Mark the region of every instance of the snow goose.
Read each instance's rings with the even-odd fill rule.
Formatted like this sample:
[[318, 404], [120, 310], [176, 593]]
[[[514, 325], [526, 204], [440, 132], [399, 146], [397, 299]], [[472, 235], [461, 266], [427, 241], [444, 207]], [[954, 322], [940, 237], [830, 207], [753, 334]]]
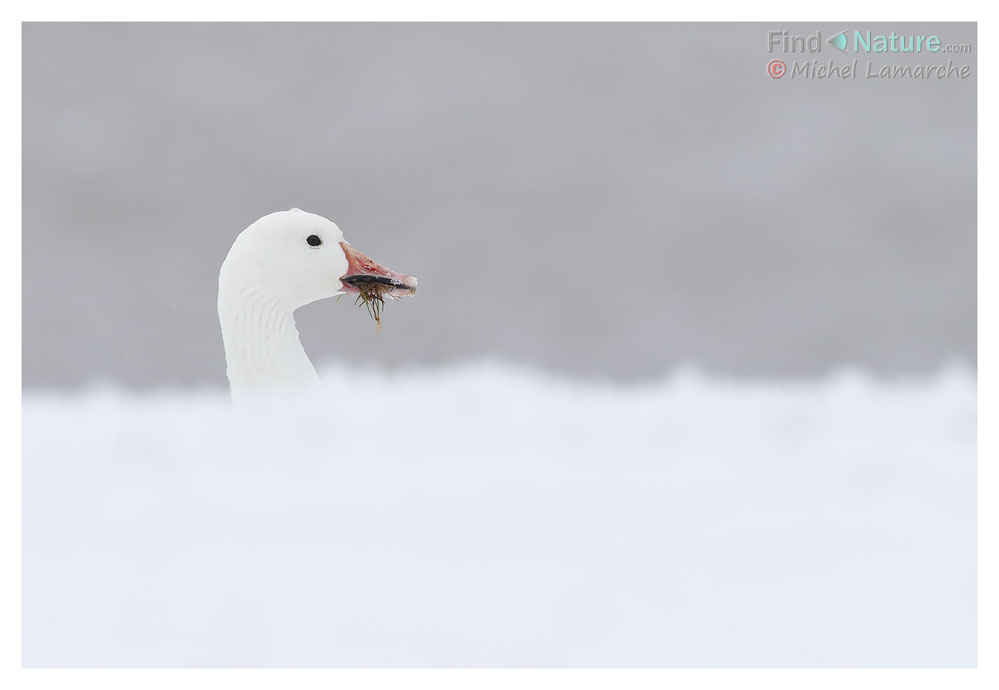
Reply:
[[293, 315], [295, 310], [314, 301], [346, 293], [360, 294], [360, 290], [378, 284], [387, 296], [394, 298], [415, 293], [418, 280], [383, 267], [349, 245], [337, 225], [324, 217], [296, 209], [267, 214], [238, 234], [222, 265], [219, 276], [218, 311], [225, 351], [228, 377], [233, 401], [240, 402], [258, 392], [305, 385], [318, 380], [315, 370], [301, 344]]

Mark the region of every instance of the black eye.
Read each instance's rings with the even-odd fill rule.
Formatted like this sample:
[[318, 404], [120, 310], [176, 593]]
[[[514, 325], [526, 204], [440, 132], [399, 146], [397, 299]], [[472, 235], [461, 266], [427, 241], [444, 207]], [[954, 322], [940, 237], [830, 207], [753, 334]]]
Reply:
[[316, 247], [322, 244], [322, 241], [320, 237], [316, 235], [310, 235], [306, 240], [309, 245], [313, 247]]

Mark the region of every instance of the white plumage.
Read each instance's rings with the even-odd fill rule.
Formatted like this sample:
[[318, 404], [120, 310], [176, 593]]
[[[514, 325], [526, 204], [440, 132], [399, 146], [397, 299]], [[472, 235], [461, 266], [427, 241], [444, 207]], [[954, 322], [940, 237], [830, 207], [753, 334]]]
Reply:
[[295, 310], [314, 301], [350, 292], [358, 293], [357, 284], [374, 281], [392, 287], [390, 297], [415, 293], [416, 279], [386, 269], [350, 247], [338, 226], [324, 217], [296, 209], [269, 214], [256, 221], [238, 235], [221, 268], [219, 278], [218, 310], [226, 356], [228, 377], [233, 398], [237, 403], [258, 392], [307, 385], [318, 380], [316, 372], [301, 344], [294, 317]]

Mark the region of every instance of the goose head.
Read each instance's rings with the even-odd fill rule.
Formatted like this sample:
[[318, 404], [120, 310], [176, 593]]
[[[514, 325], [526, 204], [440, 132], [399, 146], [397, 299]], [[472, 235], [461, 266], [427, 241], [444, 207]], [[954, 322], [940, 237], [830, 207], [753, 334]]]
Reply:
[[387, 296], [399, 297], [416, 293], [417, 278], [398, 273], [384, 267], [350, 246], [335, 223], [321, 216], [296, 209], [268, 214], [249, 226], [236, 239], [220, 271], [220, 288], [234, 286], [266, 293], [272, 301], [293, 310], [318, 300], [346, 293], [358, 293], [364, 283], [379, 283], [388, 287]]

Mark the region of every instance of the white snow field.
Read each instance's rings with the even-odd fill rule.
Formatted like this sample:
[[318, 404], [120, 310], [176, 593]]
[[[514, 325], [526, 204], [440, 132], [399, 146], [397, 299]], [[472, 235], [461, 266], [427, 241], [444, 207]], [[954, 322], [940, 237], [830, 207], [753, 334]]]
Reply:
[[724, 380], [687, 370], [654, 384], [626, 386], [575, 382], [507, 365], [481, 363], [396, 373], [328, 368], [324, 391], [238, 414], [221, 391], [136, 393], [104, 387], [78, 393], [26, 392], [23, 402], [23, 662], [29, 666], [964, 666], [976, 664], [976, 386], [974, 372], [956, 365], [922, 378], [879, 380], [852, 371], [802, 383]]

